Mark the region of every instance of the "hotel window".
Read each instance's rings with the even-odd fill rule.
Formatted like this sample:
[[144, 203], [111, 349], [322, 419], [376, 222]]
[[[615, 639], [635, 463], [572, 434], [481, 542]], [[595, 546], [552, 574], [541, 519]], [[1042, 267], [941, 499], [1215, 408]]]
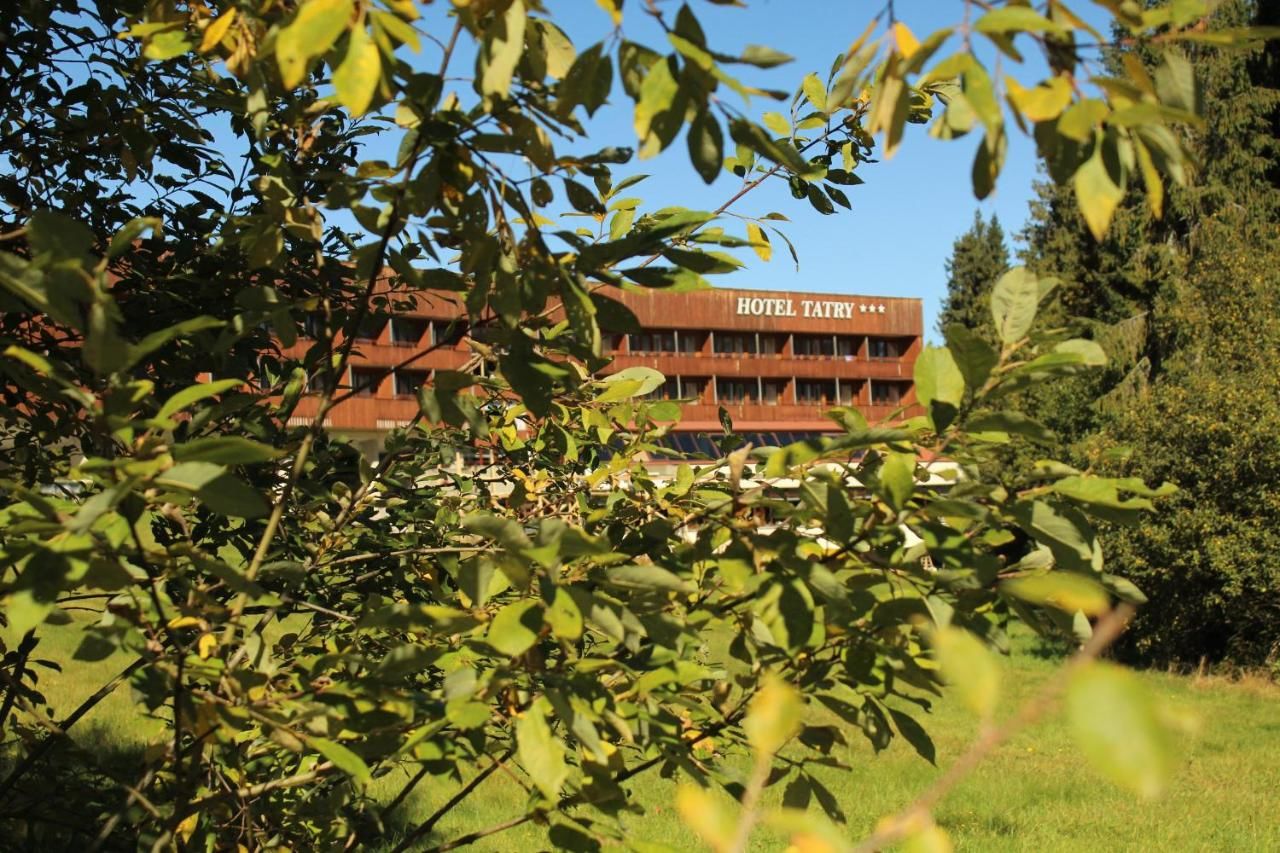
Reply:
[[827, 380], [797, 380], [796, 388], [797, 402], [803, 404], [825, 404], [835, 400], [835, 382]]
[[876, 405], [897, 405], [906, 394], [909, 383], [893, 381], [871, 381], [871, 402]]
[[714, 339], [714, 352], [720, 354], [739, 355], [756, 353], [756, 341], [754, 333], [742, 333], [716, 332]]
[[761, 395], [761, 402], [772, 405], [782, 402], [784, 382], [779, 380], [767, 380], [762, 380], [760, 387]]
[[602, 351], [616, 353], [621, 351], [625, 335], [617, 333], [604, 333], [602, 336]]
[[417, 392], [427, 381], [429, 377], [429, 371], [423, 370], [417, 370], [399, 369], [394, 373], [394, 393], [396, 397], [410, 397], [415, 396]]
[[858, 395], [858, 390], [861, 383], [855, 380], [842, 380], [839, 384], [838, 392], [836, 396], [836, 402], [841, 405], [853, 405]]
[[360, 341], [376, 341], [380, 336], [384, 327], [387, 322], [387, 318], [380, 316], [366, 316], [361, 322], [358, 327], [355, 334], [355, 338]]
[[678, 351], [687, 354], [697, 353], [701, 351], [706, 340], [706, 332], [686, 331], [680, 331], [678, 335]]
[[763, 333], [758, 336], [759, 344], [758, 350], [761, 355], [777, 355], [782, 353], [785, 336], [775, 334]]
[[467, 334], [467, 326], [464, 320], [431, 320], [432, 337], [431, 344], [452, 345], [459, 343]]
[[681, 377], [679, 382], [681, 399], [700, 401], [704, 395], [708, 382], [707, 378], [693, 377]]
[[311, 312], [304, 315], [302, 323], [302, 333], [304, 336], [314, 340], [319, 340], [325, 338], [325, 318], [323, 314]]
[[856, 356], [858, 348], [858, 339], [850, 336], [838, 336], [835, 343], [837, 356], [847, 359], [851, 359]]
[[870, 359], [895, 359], [901, 356], [902, 352], [901, 342], [895, 339], [879, 338], [873, 338], [868, 339], [868, 354]]
[[629, 339], [629, 348], [632, 353], [676, 353], [675, 332], [670, 330], [660, 330], [658, 331], [648, 331], [637, 334], [630, 334]]
[[428, 321], [421, 319], [402, 317], [393, 317], [390, 322], [390, 337], [392, 345], [401, 346], [417, 346], [422, 339], [428, 328]]
[[757, 399], [759, 390], [755, 380], [729, 379], [716, 379], [717, 401], [724, 403], [735, 403], [752, 402]]
[[829, 335], [802, 335], [796, 334], [793, 343], [795, 355], [801, 357], [830, 357], [835, 355], [835, 346], [834, 337]]
[[375, 396], [383, 375], [383, 371], [373, 368], [351, 368], [351, 390], [358, 396]]

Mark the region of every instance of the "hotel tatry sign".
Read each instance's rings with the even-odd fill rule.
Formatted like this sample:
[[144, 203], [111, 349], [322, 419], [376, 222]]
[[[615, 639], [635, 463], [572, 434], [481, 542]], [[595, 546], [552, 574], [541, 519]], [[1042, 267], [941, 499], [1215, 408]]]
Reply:
[[810, 318], [837, 319], [852, 319], [856, 307], [859, 313], [886, 313], [884, 304], [855, 303], [830, 300], [739, 296], [737, 300], [737, 315], [744, 316], [801, 317]]

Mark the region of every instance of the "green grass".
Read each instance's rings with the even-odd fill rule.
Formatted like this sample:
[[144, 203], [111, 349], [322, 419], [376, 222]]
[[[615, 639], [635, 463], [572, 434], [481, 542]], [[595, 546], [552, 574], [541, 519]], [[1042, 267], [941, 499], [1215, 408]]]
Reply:
[[[934, 814], [961, 850], [987, 851], [1104, 850], [1280, 850], [1280, 687], [1260, 681], [1240, 683], [1145, 672], [1139, 676], [1161, 704], [1199, 719], [1199, 735], [1186, 741], [1181, 769], [1166, 795], [1152, 801], [1141, 801], [1102, 782], [1077, 754], [1064, 720], [1056, 713], [1011, 739], [943, 800]], [[857, 733], [850, 733], [850, 747], [837, 749], [851, 771], [818, 768], [816, 775], [831, 789], [848, 820], [850, 838], [867, 834], [879, 818], [906, 805], [967, 747], [976, 733], [976, 721], [967, 711], [944, 699], [925, 722], [938, 747], [938, 769], [927, 764], [900, 740], [877, 756]], [[103, 702], [76, 731], [77, 742], [91, 750], [125, 750], [162, 735], [161, 723], [146, 717], [124, 687]], [[697, 846], [672, 809], [674, 785], [652, 772], [629, 783], [645, 814], [626, 817], [627, 836], [689, 850]], [[437, 827], [436, 839], [495, 824], [521, 812], [524, 793], [513, 780], [497, 772]], [[122, 655], [92, 665], [74, 663], [64, 674], [45, 673], [41, 686], [63, 714], [128, 662]], [[1005, 708], [1011, 711], [1053, 673], [1059, 662], [1032, 654], [1029, 641], [1005, 662]], [[546, 849], [545, 828], [527, 824], [476, 845], [481, 850]], [[428, 783], [405, 804], [405, 817], [419, 821], [453, 792], [453, 786], [434, 788]], [[42, 654], [66, 660], [77, 642], [73, 631], [45, 628]], [[376, 782], [375, 793], [389, 797], [405, 777], [398, 771]], [[780, 849], [782, 839], [760, 832], [755, 839], [758, 849]], [[767, 791], [767, 799], [776, 804], [782, 796], [781, 784]]]

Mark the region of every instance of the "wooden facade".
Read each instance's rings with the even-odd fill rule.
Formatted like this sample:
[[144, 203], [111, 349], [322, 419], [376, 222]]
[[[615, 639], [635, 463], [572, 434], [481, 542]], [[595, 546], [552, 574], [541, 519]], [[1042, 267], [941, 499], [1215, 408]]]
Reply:
[[[852, 405], [875, 423], [906, 406], [914, 412], [913, 365], [922, 345], [923, 319], [920, 299], [721, 289], [685, 293], [642, 291], [614, 294], [637, 315], [645, 334], [615, 336], [604, 343], [615, 358], [603, 374], [633, 366], [653, 367], [668, 376], [668, 383], [654, 395], [686, 401], [679, 431], [719, 432], [718, 408], [725, 407], [739, 432], [827, 432], [836, 428], [822, 413], [835, 405]], [[370, 386], [332, 410], [330, 428], [369, 441], [410, 419], [417, 410], [416, 389], [436, 369], [460, 369], [472, 355], [465, 343], [465, 316], [452, 293], [421, 296], [417, 310], [397, 315], [389, 322], [366, 330], [351, 361], [350, 387]], [[387, 373], [425, 347], [442, 344], [410, 366]], [[306, 416], [310, 407], [303, 405], [296, 414]]]

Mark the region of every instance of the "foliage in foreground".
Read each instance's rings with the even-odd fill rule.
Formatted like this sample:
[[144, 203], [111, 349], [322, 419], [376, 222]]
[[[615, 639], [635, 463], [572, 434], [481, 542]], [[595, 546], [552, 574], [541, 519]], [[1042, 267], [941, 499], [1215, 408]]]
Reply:
[[[1090, 519], [1131, 520], [1163, 491], [1045, 461], [1002, 484], [981, 474], [992, 447], [1043, 435], [1041, 424], [1002, 408], [1009, 395], [1101, 364], [1096, 343], [1031, 331], [1038, 304], [1055, 284], [1018, 268], [1004, 277], [992, 297], [995, 346], [969, 335], [921, 354], [915, 376], [921, 415], [880, 427], [838, 408], [838, 435], [765, 453], [743, 445], [726, 420], [722, 462], [657, 481], [638, 462], [680, 408], [642, 399], [663, 377], [638, 370], [599, 380], [601, 331], [626, 331], [635, 321], [607, 292], [621, 286], [694, 287], [740, 263], [724, 249], [765, 247], [764, 217], [733, 235], [720, 210], [652, 209], [619, 194], [641, 178], [613, 173], [632, 153], [616, 146], [580, 153], [582, 118], [604, 107], [614, 69], [634, 109], [642, 158], [669, 146], [685, 125], [692, 163], [708, 183], [730, 170], [745, 181], [731, 199], [774, 177], [820, 213], [832, 212], [880, 133], [892, 154], [909, 119], [928, 120], [944, 139], [981, 128], [974, 189], [985, 196], [999, 172], [1008, 128], [995, 83], [966, 43], [926, 70], [948, 32], [919, 41], [902, 21], [861, 36], [825, 79], [809, 74], [783, 114], [757, 125], [727, 98], [788, 98], [741, 82], [727, 68], [776, 66], [787, 58], [759, 46], [735, 56], [715, 52], [689, 6], [662, 20], [669, 54], [618, 37], [579, 52], [537, 3], [457, 2], [434, 71], [401, 60], [422, 45], [413, 3], [314, 0], [298, 5], [97, 4], [30, 4], [11, 19], [15, 90], [4, 104], [4, 292], [4, 616], [21, 641], [5, 653], [0, 814], [10, 835], [36, 848], [87, 841], [124, 847], [318, 847], [427, 844], [439, 819], [500, 771], [527, 788], [524, 812], [441, 845], [455, 847], [536, 819], [556, 846], [585, 848], [620, 839], [627, 780], [653, 768], [689, 781], [680, 800], [693, 821], [701, 788], [719, 784], [741, 799], [740, 820], [698, 830], [717, 848], [744, 847], [785, 743], [804, 747], [797, 766], [837, 762], [832, 747], [856, 731], [880, 748], [899, 735], [932, 761], [933, 745], [917, 718], [945, 679], [985, 718], [999, 699], [988, 655], [1011, 611], [1044, 630], [1096, 634], [1067, 671], [1070, 709], [1084, 749], [1108, 775], [1144, 794], [1159, 789], [1170, 768], [1165, 727], [1125, 673], [1090, 661], [1124, 624], [1110, 602], [1140, 595], [1108, 570]], [[1089, 29], [1057, 2], [1047, 18], [1019, 4], [986, 11], [971, 28], [1016, 61], [1015, 34], [1051, 53], [1054, 75], [1030, 89], [1004, 80], [1013, 122], [1034, 129], [1062, 180], [1072, 179], [1088, 228], [1100, 237], [1131, 178], [1156, 197], [1185, 171], [1183, 148], [1166, 123], [1192, 120], [1194, 78], [1176, 50], [1154, 81], [1109, 81], [1103, 98], [1076, 99], [1072, 76], [1089, 71], [1070, 43]], [[421, 413], [372, 468], [325, 434], [326, 417], [352, 393], [346, 371], [358, 329], [433, 288], [454, 291], [468, 309], [477, 372], [439, 370], [420, 395]], [[59, 778], [46, 758], [124, 681], [166, 729], [128, 778]], [[126, 649], [132, 661], [76, 709], [50, 708], [40, 690], [40, 626], [85, 606], [97, 611], [74, 655], [89, 662]], [[1141, 11], [1118, 5], [1118, 19], [1152, 44], [1242, 35], [1203, 33], [1199, 3]], [[357, 117], [394, 102], [399, 146], [392, 160], [361, 159], [360, 141], [390, 123]], [[396, 809], [426, 779], [455, 793], [426, 820], [403, 827]], [[926, 813], [936, 791], [886, 825], [871, 844], [917, 833], [941, 843]], [[477, 47], [471, 93], [446, 86], [459, 39]], [[369, 784], [397, 767], [413, 773], [390, 803], [371, 799]], [[499, 460], [482, 472], [456, 474], [458, 453], [479, 444]], [[285, 358], [304, 315], [321, 316], [303, 358]], [[826, 706], [847, 726], [806, 723], [805, 703]], [[748, 751], [755, 757], [744, 780], [723, 757]], [[990, 729], [971, 752], [976, 761], [1005, 734]], [[937, 483], [924, 464], [941, 458], [956, 466]], [[234, 134], [243, 158], [214, 143], [213, 132]], [[91, 807], [69, 815], [54, 788]], [[795, 502], [773, 490], [780, 478], [798, 483]], [[763, 507], [779, 522], [770, 530], [753, 521]], [[602, 3], [619, 26], [622, 4]]]

